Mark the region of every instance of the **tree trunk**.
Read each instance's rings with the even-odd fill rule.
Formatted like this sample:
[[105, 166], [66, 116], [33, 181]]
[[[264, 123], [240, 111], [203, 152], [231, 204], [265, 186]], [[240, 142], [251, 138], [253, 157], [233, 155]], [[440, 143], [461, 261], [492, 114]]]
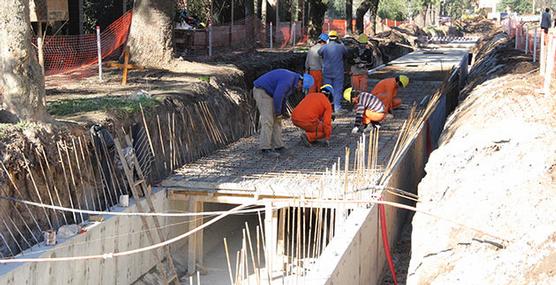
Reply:
[[324, 3], [320, 0], [309, 0], [309, 9], [308, 13], [309, 21], [307, 26], [309, 34], [311, 38], [317, 38], [322, 32], [322, 27], [324, 20], [324, 14], [328, 8], [327, 4]]
[[128, 43], [130, 50], [132, 60], [140, 65], [154, 67], [162, 67], [172, 59], [173, 48], [172, 44], [173, 34], [173, 19], [175, 11], [175, 5], [174, 1], [166, 0], [136, 0], [133, 11], [133, 15], [130, 33]]
[[353, 0], [346, 0], [346, 7], [345, 5], [346, 11], [346, 20], [347, 30], [348, 32], [353, 34], [353, 27], [352, 23], [353, 15]]
[[376, 19], [378, 8], [379, 0], [364, 0], [356, 10], [356, 33], [364, 33], [364, 15], [370, 10], [371, 29], [371, 33], [373, 36], [376, 32]]
[[44, 76], [38, 61], [35, 50], [32, 45], [32, 36], [29, 11], [29, 0], [3, 0], [3, 4], [0, 10], [0, 52], [0, 70], [1, 74], [0, 87], [0, 94], [3, 95], [3, 102], [7, 110], [19, 119], [38, 121], [47, 118], [45, 106], [45, 93]]

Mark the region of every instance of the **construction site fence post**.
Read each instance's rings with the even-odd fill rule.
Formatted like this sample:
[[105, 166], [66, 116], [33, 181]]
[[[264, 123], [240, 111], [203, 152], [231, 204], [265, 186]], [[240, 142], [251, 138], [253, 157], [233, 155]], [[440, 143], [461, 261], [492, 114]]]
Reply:
[[556, 53], [556, 44], [554, 41], [554, 37], [552, 31], [548, 34], [549, 38], [548, 51], [547, 55], [546, 62], [546, 70], [544, 78], [544, 94], [549, 96], [550, 92], [550, 88], [553, 75], [554, 67], [554, 56]]
[[516, 26], [515, 31], [515, 47], [513, 48], [518, 49], [518, 44], [519, 38], [518, 29]]
[[100, 31], [100, 27], [96, 25], [97, 44], [98, 56], [98, 66], [99, 80], [102, 81], [102, 57], [101, 42]]
[[274, 23], [270, 22], [269, 29], [269, 46], [271, 50], [273, 47], [273, 24]]
[[529, 30], [527, 26], [525, 26], [525, 33], [526, 31], [525, 40], [525, 54], [527, 55], [529, 51]]
[[534, 33], [533, 51], [533, 63], [537, 62], [536, 61], [537, 47], [538, 34], [538, 30], [539, 29], [535, 28]]
[[212, 24], [209, 24], [208, 29], [208, 56], [211, 57], [212, 57]]
[[292, 47], [295, 47], [296, 43], [296, 32], [295, 30], [296, 26], [295, 22], [293, 22], [291, 28], [292, 45]]
[[545, 41], [546, 35], [543, 30], [541, 33], [540, 50], [540, 75], [543, 76], [544, 76], [545, 72], [546, 58], [546, 50]]

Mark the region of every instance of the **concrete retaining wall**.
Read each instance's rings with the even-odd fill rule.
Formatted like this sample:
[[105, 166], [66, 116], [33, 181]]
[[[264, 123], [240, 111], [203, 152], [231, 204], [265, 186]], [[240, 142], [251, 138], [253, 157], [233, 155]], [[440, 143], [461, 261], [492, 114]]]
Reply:
[[[43, 284], [130, 284], [147, 272], [157, 264], [152, 251], [143, 253], [122, 257], [108, 259], [65, 262], [29, 263], [18, 265], [0, 265], [0, 284], [13, 285], [26, 284], [30, 285]], [[139, 217], [106, 216], [105, 221], [89, 228], [87, 232], [80, 234], [53, 247], [35, 247], [32, 252], [25, 252], [24, 258], [38, 257], [45, 258], [87, 255], [126, 251], [145, 246], [152, 245], [142, 231], [145, 230]], [[154, 193], [153, 201], [157, 210], [166, 211], [171, 208], [175, 210], [177, 205], [172, 205], [163, 192]], [[185, 232], [187, 224], [163, 228], [164, 240], [175, 236], [176, 232]], [[172, 224], [186, 221], [186, 218], [159, 218], [162, 227]], [[123, 212], [137, 212], [136, 205], [133, 204]], [[172, 248], [184, 248], [184, 244], [176, 243]]]
[[[337, 234], [327, 247], [315, 266], [315, 271], [311, 273], [306, 280], [310, 280], [310, 284], [377, 284], [382, 280], [386, 264], [386, 260], [379, 225], [378, 207], [374, 205], [369, 209], [358, 209], [353, 211]], [[435, 145], [442, 130], [447, 117], [457, 105], [457, 100], [461, 84], [464, 84], [467, 72], [467, 55], [441, 87], [442, 96], [435, 109], [403, 157], [394, 168], [393, 174], [386, 185], [413, 192], [424, 175], [424, 168], [429, 155]], [[389, 243], [391, 248], [395, 243], [405, 222], [408, 211], [386, 206], [386, 215]], [[383, 196], [385, 200], [408, 204], [406, 200], [385, 192]], [[453, 83], [451, 89], [449, 83]]]

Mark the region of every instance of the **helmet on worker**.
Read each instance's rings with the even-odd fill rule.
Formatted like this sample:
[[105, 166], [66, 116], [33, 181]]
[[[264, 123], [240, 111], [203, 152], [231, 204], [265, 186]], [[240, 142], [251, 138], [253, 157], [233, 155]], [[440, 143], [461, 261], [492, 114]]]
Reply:
[[335, 30], [331, 30], [330, 32], [329, 30], [328, 36], [330, 40], [334, 40], [338, 39], [338, 34]]
[[351, 103], [353, 102], [354, 97], [357, 97], [358, 95], [357, 91], [356, 91], [352, 89], [354, 88], [350, 87], [346, 89], [345, 89], [343, 93], [343, 98], [347, 101]]
[[330, 102], [332, 103], [333, 99], [333, 96], [334, 90], [333, 86], [329, 84], [324, 84], [326, 85], [322, 85], [319, 89], [322, 94], [326, 95]]
[[318, 40], [320, 42], [326, 43], [328, 41], [329, 37], [327, 34], [323, 33], [321, 33]]
[[367, 44], [368, 42], [368, 36], [365, 34], [363, 33], [359, 35], [357, 41], [361, 44]]
[[400, 86], [405, 88], [409, 85], [409, 81], [410, 81], [409, 77], [405, 75], [400, 75], [396, 77], [396, 81]]
[[302, 82], [302, 86], [303, 90], [307, 90], [311, 88], [314, 84], [314, 77], [307, 73], [304, 73], [302, 76], [300, 73], [300, 78], [298, 79]]

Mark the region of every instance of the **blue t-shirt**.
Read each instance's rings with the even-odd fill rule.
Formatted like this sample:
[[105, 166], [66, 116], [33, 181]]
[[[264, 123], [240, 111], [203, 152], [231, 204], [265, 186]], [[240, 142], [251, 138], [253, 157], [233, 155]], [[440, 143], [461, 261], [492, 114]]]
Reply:
[[285, 99], [293, 93], [299, 80], [300, 74], [291, 71], [286, 69], [276, 69], [266, 73], [262, 75], [254, 81], [254, 87], [262, 89], [273, 98], [274, 112], [276, 114], [282, 114], [282, 111], [286, 102]]

